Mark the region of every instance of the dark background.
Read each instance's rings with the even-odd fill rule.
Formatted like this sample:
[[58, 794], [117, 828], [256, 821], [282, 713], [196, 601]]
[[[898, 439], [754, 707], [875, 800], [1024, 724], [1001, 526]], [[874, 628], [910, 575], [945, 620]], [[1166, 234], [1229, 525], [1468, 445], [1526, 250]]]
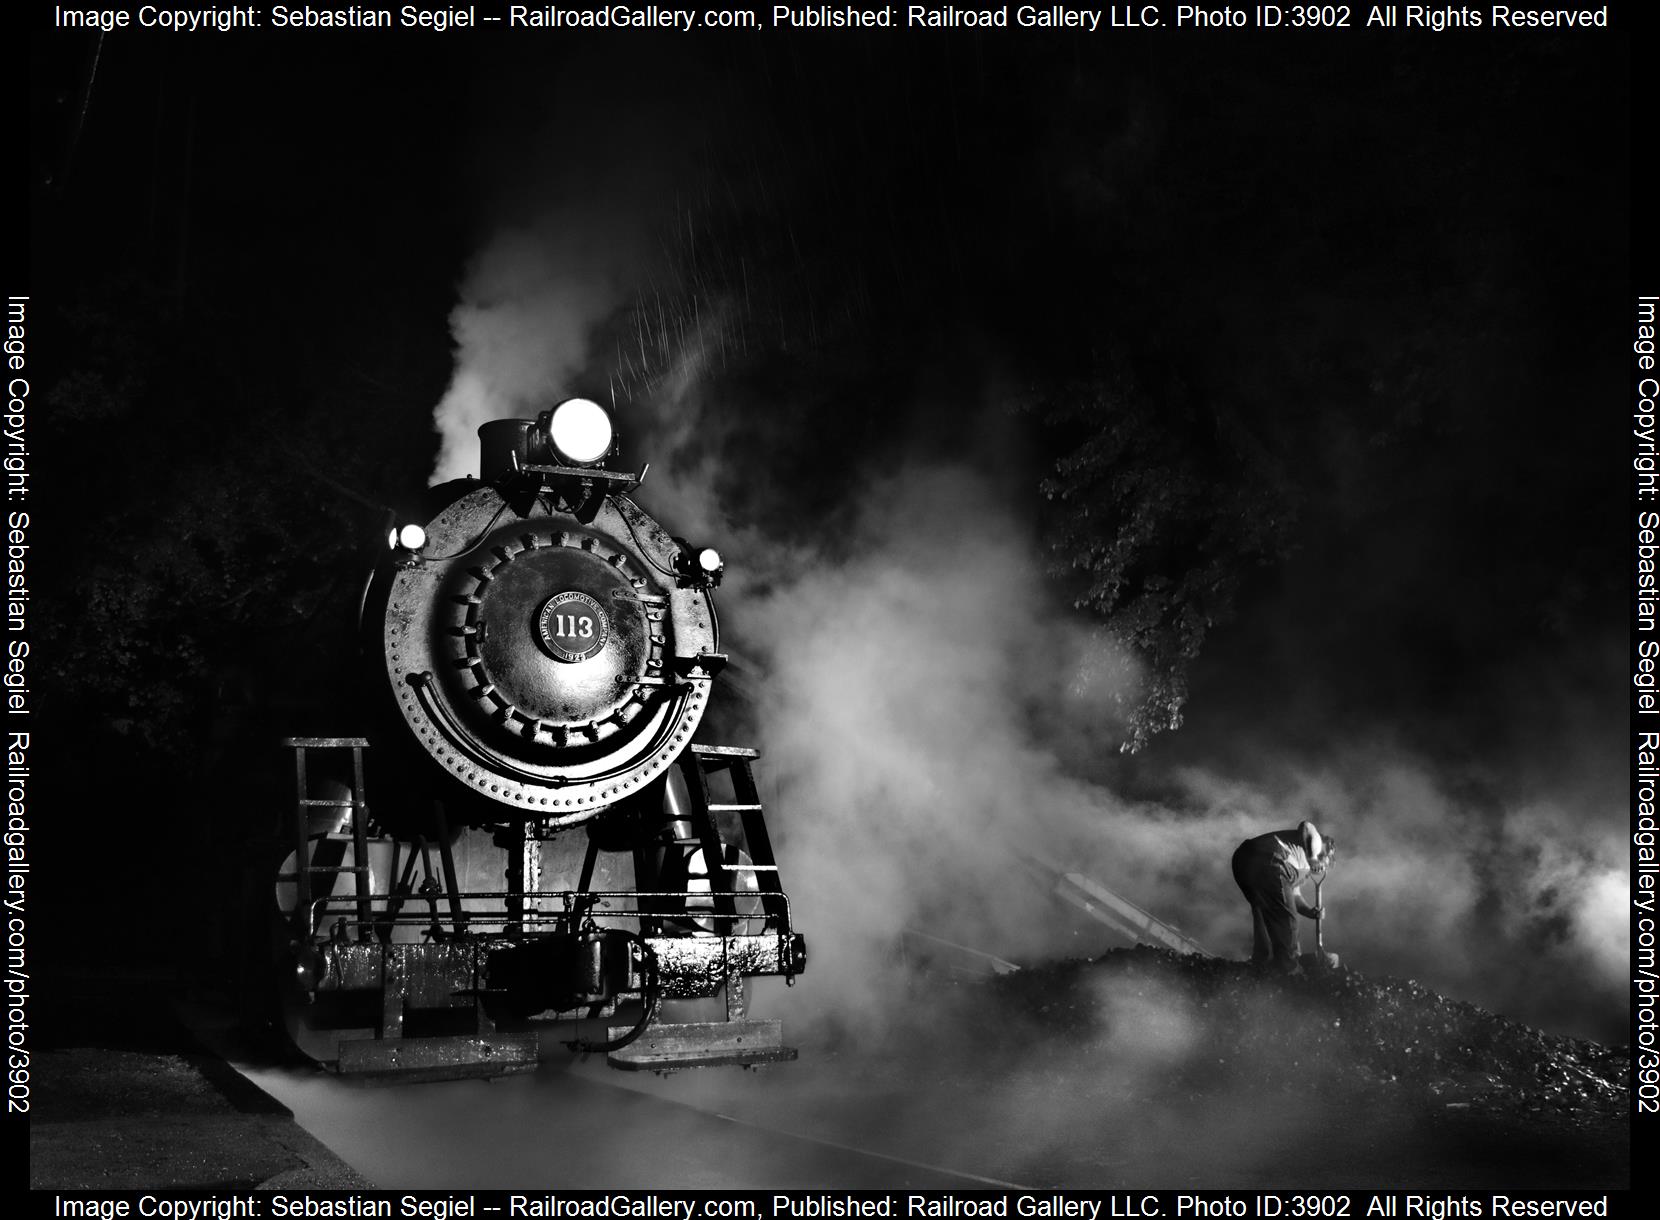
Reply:
[[[960, 462], [989, 483], [1051, 569], [1033, 603], [1105, 625], [1151, 660], [1145, 702], [1054, 742], [1063, 767], [1130, 796], [1176, 802], [1185, 769], [1201, 766], [1265, 781], [1344, 740], [1408, 750], [1483, 818], [1502, 820], [1517, 792], [1584, 796], [1550, 827], [1566, 844], [1616, 833], [1624, 786], [1627, 446], [1631, 130], [1628, 34], [1366, 34], [1028, 34], [478, 35], [34, 35], [30, 79], [33, 602], [41, 933], [57, 966], [130, 960], [131, 945], [106, 935], [110, 912], [132, 910], [159, 962], [236, 955], [221, 898], [268, 864], [262, 841], [289, 790], [279, 736], [354, 730], [351, 615], [388, 508], [413, 504], [433, 466], [432, 414], [455, 370], [451, 310], [489, 294], [476, 257], [505, 229], [520, 227], [593, 274], [571, 386], [638, 406], [640, 459], [666, 448], [704, 473], [731, 527], [836, 559], [859, 544], [848, 523], [872, 481], [927, 462]], [[685, 400], [690, 366], [706, 435], [674, 433], [662, 403]], [[1617, 1037], [1626, 1015], [1605, 1010], [1578, 1023]], [[1010, 710], [1041, 729], [1043, 707]]]

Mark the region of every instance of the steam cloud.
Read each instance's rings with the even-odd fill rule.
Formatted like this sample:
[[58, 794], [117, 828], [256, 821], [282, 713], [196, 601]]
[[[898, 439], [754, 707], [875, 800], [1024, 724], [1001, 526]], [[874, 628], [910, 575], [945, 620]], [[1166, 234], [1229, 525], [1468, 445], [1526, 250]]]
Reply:
[[[1041, 571], [1042, 547], [1022, 502], [1032, 490], [971, 460], [927, 459], [844, 470], [840, 512], [806, 535], [779, 509], [790, 487], [732, 497], [733, 469], [767, 478], [756, 440], [803, 429], [787, 404], [718, 391], [707, 374], [726, 314], [704, 300], [693, 323], [658, 329], [653, 376], [632, 375], [603, 340], [655, 310], [676, 269], [653, 263], [653, 209], [627, 193], [604, 209], [568, 209], [502, 230], [471, 265], [454, 316], [457, 371], [437, 415], [444, 442], [434, 482], [470, 472], [479, 422], [534, 413], [559, 395], [632, 383], [621, 421], [630, 465], [653, 463], [640, 500], [679, 534], [719, 547], [729, 564], [721, 605], [728, 649], [765, 669], [753, 713], [772, 834], [811, 961], [798, 987], [759, 983], [755, 1012], [781, 1016], [804, 1061], [768, 1075], [716, 1072], [597, 1082], [598, 1064], [509, 1084], [440, 1086], [431, 1103], [361, 1121], [340, 1092], [288, 1098], [305, 1120], [386, 1184], [830, 1186], [945, 1183], [914, 1166], [988, 1167], [1035, 1184], [1053, 1181], [1056, 1165], [1094, 1185], [1277, 1182], [1286, 1145], [1313, 1142], [1340, 1116], [1240, 1089], [1198, 1101], [1166, 1093], [1173, 1075], [1213, 1070], [1191, 996], [1095, 987], [1093, 1038], [1053, 1050], [1012, 1032], [1007, 1056], [974, 1064], [972, 1085], [930, 1080], [948, 1042], [969, 1043], [980, 1011], [930, 983], [915, 988], [896, 950], [907, 928], [1023, 963], [1097, 952], [1119, 941], [1055, 900], [1016, 860], [1025, 853], [1097, 879], [1226, 957], [1247, 954], [1251, 922], [1228, 865], [1241, 839], [1311, 818], [1339, 838], [1341, 855], [1326, 888], [1327, 944], [1365, 974], [1403, 976], [1547, 1029], [1617, 1041], [1626, 1027], [1627, 895], [1619, 792], [1598, 783], [1575, 750], [1555, 783], [1455, 768], [1383, 737], [1338, 731], [1262, 750], [1253, 767], [1165, 767], [1157, 801], [1123, 795], [1077, 760], [1113, 754], [1142, 675], [1137, 659], [1060, 604]], [[534, 1139], [550, 1104], [581, 1107], [594, 1129], [629, 1129], [632, 1138], [548, 1158]], [[486, 1155], [446, 1156], [457, 1111], [491, 1134]], [[1265, 995], [1255, 1019], [1265, 1032], [1285, 1025], [1284, 999]], [[749, 1126], [716, 1126], [661, 1102], [677, 1099]], [[990, 396], [958, 422], [967, 434], [1002, 411]], [[682, 1149], [679, 1163], [642, 1163], [637, 1148]], [[1250, 734], [1274, 741], [1272, 691]], [[888, 1163], [850, 1156], [850, 1146], [886, 1152]], [[1206, 1150], [1170, 1164], [1167, 1147]]]
[[[1078, 951], [1067, 913], [1016, 865], [1016, 851], [1062, 862], [1113, 887], [1224, 956], [1248, 953], [1249, 918], [1228, 866], [1241, 839], [1311, 817], [1340, 838], [1343, 855], [1328, 884], [1328, 945], [1367, 973], [1402, 975], [1558, 1031], [1616, 1039], [1626, 1020], [1620, 983], [1629, 949], [1619, 811], [1472, 782], [1402, 748], [1330, 737], [1315, 755], [1278, 754], [1245, 778], [1192, 767], [1170, 777], [1178, 797], [1158, 803], [1130, 801], [1072, 774], [1064, 760], [1092, 748], [1110, 753], [1140, 674], [1134, 657], [1054, 605], [1039, 567], [1040, 545], [1017, 510], [1020, 493], [966, 465], [913, 465], [895, 474], [850, 474], [847, 519], [820, 548], [774, 538], [765, 518], [742, 519], [721, 499], [717, 478], [762, 407], [741, 401], [714, 406], [702, 397], [696, 341], [627, 418], [634, 454], [651, 457], [656, 474], [641, 496], [676, 529], [718, 545], [731, 561], [723, 612], [737, 652], [764, 656], [769, 674], [757, 717], [768, 777], [782, 798], [773, 822], [799, 924], [811, 934], [813, 974], [790, 998], [800, 1016], [885, 1021], [898, 935], [909, 927], [1019, 961]], [[461, 365], [440, 413], [447, 427], [441, 478], [464, 469], [460, 438], [482, 418], [514, 413], [580, 374], [594, 320], [628, 304], [624, 277], [569, 245], [513, 233], [495, 241], [475, 265], [457, 320]]]
[[[1316, 1146], [1325, 1115], [1243, 1092], [1199, 1103], [1155, 1095], [1174, 1070], [1208, 1065], [1191, 996], [1101, 987], [1083, 999], [1099, 1014], [1095, 1040], [1053, 1052], [1011, 1036], [1007, 1058], [977, 1065], [971, 1107], [922, 1087], [935, 1045], [967, 1037], [980, 1012], [932, 983], [913, 990], [895, 950], [907, 928], [1022, 962], [1095, 952], [1117, 941], [1049, 896], [1015, 861], [1024, 852], [1096, 878], [1226, 957], [1247, 954], [1251, 921], [1228, 864], [1241, 839], [1312, 818], [1341, 842], [1327, 889], [1328, 945], [1365, 974], [1402, 976], [1554, 1031], [1619, 1040], [1627, 1027], [1623, 779], [1608, 784], [1574, 741], [1550, 783], [1492, 758], [1463, 767], [1354, 726], [1280, 742], [1275, 690], [1239, 700], [1241, 735], [1262, 743], [1253, 762], [1162, 767], [1157, 800], [1118, 790], [1079, 760], [1112, 755], [1142, 675], [1136, 658], [1061, 605], [1041, 572], [1042, 547], [1025, 506], [1035, 490], [995, 462], [941, 459], [939, 404], [899, 401], [884, 460], [848, 464], [837, 511], [803, 531], [789, 486], [767, 487], [766, 445], [816, 446], [808, 411], [709, 376], [729, 325], [742, 327], [745, 306], [702, 289], [682, 247], [689, 175], [663, 150], [698, 144], [700, 131], [665, 132], [691, 88], [655, 63], [632, 75], [659, 94], [625, 110], [576, 101], [579, 120], [502, 159], [529, 174], [466, 272], [452, 317], [456, 373], [435, 415], [442, 442], [434, 483], [472, 472], [479, 423], [543, 410], [560, 396], [619, 387], [628, 466], [653, 463], [640, 500], [678, 534], [719, 547], [729, 563], [721, 604], [728, 650], [765, 668], [753, 716], [772, 833], [810, 961], [798, 987], [759, 986], [756, 1013], [782, 1016], [804, 1059], [775, 1073], [685, 1073], [663, 1079], [613, 1072], [605, 1092], [556, 1070], [532, 1080], [423, 1086], [429, 1107], [374, 1092], [330, 1090], [305, 1102], [308, 1123], [341, 1147], [373, 1141], [359, 1162], [396, 1185], [876, 1185], [877, 1162], [822, 1159], [799, 1168], [750, 1135], [701, 1157], [710, 1126], [614, 1094], [626, 1086], [771, 1126], [955, 1166], [1004, 1164], [1044, 1182], [1048, 1154], [1115, 1133], [1135, 1185], [1156, 1185], [1162, 1142], [1217, 1158], [1199, 1184], [1254, 1181], [1256, 1159], [1282, 1184], [1286, 1147]], [[954, 442], [996, 423], [1004, 410], [990, 391], [951, 417]], [[570, 63], [560, 102], [612, 94]], [[454, 1156], [456, 1130], [489, 1130], [478, 1155]], [[1101, 1159], [1087, 1185], [1125, 1180], [1115, 1161]], [[1263, 998], [1260, 1028], [1279, 1028], [1282, 998]], [[804, 148], [828, 133], [805, 123], [788, 134]], [[847, 1044], [870, 1057], [835, 1063], [825, 1049]], [[585, 1121], [548, 1123], [549, 1101]], [[346, 1110], [385, 1097], [368, 1121]], [[616, 156], [635, 144], [653, 157]]]
[[477, 474], [477, 428], [494, 419], [532, 417], [558, 400], [588, 362], [591, 329], [627, 297], [627, 272], [618, 266], [616, 250], [628, 248], [626, 237], [607, 244], [614, 235], [594, 232], [591, 217], [555, 216], [535, 228], [503, 232], [477, 256], [462, 288], [462, 301], [451, 314], [457, 365], [450, 387], [434, 413], [441, 445], [431, 483]]
[[[1326, 885], [1328, 946], [1367, 974], [1404, 976], [1546, 1028], [1617, 1041], [1626, 1021], [1621, 980], [1630, 948], [1624, 913], [1627, 890], [1618, 805], [1582, 807], [1548, 794], [1516, 795], [1491, 782], [1480, 786], [1402, 748], [1329, 739], [1315, 758], [1284, 751], [1255, 779], [1190, 768], [1171, 777], [1178, 795], [1164, 802], [1131, 801], [1070, 774], [1062, 759], [1077, 754], [1076, 734], [1112, 750], [1116, 709], [1134, 696], [1136, 663], [1065, 615], [1046, 608], [1036, 542], [998, 501], [996, 487], [960, 469], [920, 469], [863, 493], [850, 555], [837, 563], [822, 556], [773, 592], [733, 611], [740, 630], [765, 647], [773, 665], [762, 729], [767, 765], [780, 778], [786, 875], [814, 948], [814, 977], [793, 998], [864, 1021], [891, 987], [882, 965], [902, 927], [911, 927], [1021, 961], [1067, 953], [1065, 916], [1014, 864], [1015, 851], [1049, 858], [1102, 881], [1226, 957], [1249, 953], [1250, 917], [1230, 873], [1231, 851], [1244, 838], [1312, 818], [1339, 838], [1342, 854]], [[1075, 677], [1083, 669], [1111, 675], [1083, 697]]]
[[[529, 418], [581, 390], [595, 397], [628, 363], [603, 343], [604, 328], [620, 314], [635, 314], [640, 356], [675, 338], [685, 367], [692, 370], [703, 326], [665, 317], [663, 299], [674, 291], [674, 272], [663, 243], [685, 211], [680, 189], [690, 176], [687, 165], [705, 143], [706, 127], [676, 104], [676, 99], [709, 92], [695, 65], [672, 56], [641, 70], [641, 82], [629, 90], [634, 106], [615, 102], [596, 110], [595, 100], [615, 96], [619, 81], [598, 57], [564, 64], [551, 87], [538, 82], [532, 107], [545, 121], [529, 138], [517, 130], [498, 136], [512, 143], [484, 151], [497, 187], [490, 206], [493, 231], [467, 268], [451, 318], [456, 372], [433, 417], [442, 442], [430, 483], [476, 474], [477, 427], [501, 418]], [[521, 83], [509, 72], [499, 82], [492, 113], [515, 113], [527, 109]], [[618, 149], [651, 149], [651, 156], [618, 157]], [[655, 306], [648, 342], [644, 316]]]
[[[799, 923], [812, 944], [812, 972], [791, 995], [792, 1013], [884, 1020], [895, 940], [906, 927], [1024, 961], [1109, 943], [1072, 937], [1066, 912], [1015, 864], [1016, 851], [1050, 859], [1099, 879], [1225, 956], [1247, 953], [1250, 918], [1228, 867], [1240, 840], [1311, 817], [1341, 840], [1342, 856], [1327, 886], [1328, 946], [1367, 973], [1398, 974], [1549, 1028], [1617, 1040], [1627, 1021], [1621, 981], [1629, 950], [1620, 794], [1585, 774], [1587, 753], [1564, 750], [1565, 772], [1550, 784], [1451, 767], [1379, 736], [1333, 730], [1293, 748], [1273, 744], [1274, 692], [1262, 692], [1248, 730], [1269, 742], [1249, 770], [1189, 766], [1166, 774], [1160, 800], [1131, 799], [1082, 776], [1075, 760], [1112, 753], [1141, 676], [1137, 660], [1060, 605], [1041, 572], [1042, 547], [1025, 509], [1033, 489], [972, 457], [846, 469], [835, 526], [804, 534], [784, 510], [790, 487], [732, 497], [733, 470], [769, 477], [756, 451], [775, 440], [799, 446], [811, 426], [782, 404], [707, 376], [737, 305], [702, 291], [669, 230], [686, 224], [676, 187], [687, 175], [667, 162], [613, 169], [633, 119], [595, 125], [559, 159], [559, 180], [528, 183], [527, 196], [556, 202], [518, 212], [474, 258], [452, 317], [457, 370], [436, 415], [443, 442], [434, 482], [471, 472], [480, 422], [535, 413], [561, 395], [627, 388], [621, 421], [630, 464], [653, 463], [639, 498], [677, 533], [718, 547], [729, 560], [721, 607], [731, 651], [763, 660], [768, 675], [755, 713], [767, 780], [781, 798], [771, 820]], [[1007, 416], [990, 392], [950, 421], [959, 439]], [[941, 447], [899, 421], [892, 432], [932, 455]], [[916, 420], [939, 423], [938, 405], [914, 403]], [[640, 336], [637, 364], [617, 336]]]

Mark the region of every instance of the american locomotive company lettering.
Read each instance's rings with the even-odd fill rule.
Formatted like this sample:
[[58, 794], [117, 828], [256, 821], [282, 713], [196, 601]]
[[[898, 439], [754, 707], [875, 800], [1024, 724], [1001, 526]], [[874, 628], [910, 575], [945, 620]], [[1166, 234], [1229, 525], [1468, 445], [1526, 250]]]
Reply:
[[598, 601], [589, 595], [575, 591], [568, 591], [555, 596], [546, 603], [539, 616], [538, 629], [544, 645], [559, 660], [573, 662], [590, 659], [602, 649], [608, 636], [607, 621]]

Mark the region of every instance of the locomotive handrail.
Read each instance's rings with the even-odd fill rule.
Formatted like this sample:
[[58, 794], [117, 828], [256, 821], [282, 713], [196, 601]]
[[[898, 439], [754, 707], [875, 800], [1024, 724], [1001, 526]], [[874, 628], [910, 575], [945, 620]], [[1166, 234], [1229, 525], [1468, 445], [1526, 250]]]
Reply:
[[[629, 890], [622, 891], [467, 891], [462, 897], [468, 901], [483, 899], [567, 899], [582, 899], [585, 903], [593, 899], [640, 898], [707, 899], [711, 896], [711, 890], [661, 891]], [[758, 890], [744, 890], [731, 896], [740, 898], [779, 897], [789, 901], [783, 891]], [[348, 902], [355, 904], [355, 896], [341, 895], [329, 895], [316, 898], [311, 905], [318, 907], [331, 903]], [[374, 895], [370, 901], [378, 903], [391, 901], [396, 895]], [[646, 914], [662, 914], [662, 912], [642, 912]]]
[[[710, 899], [710, 891], [472, 891], [462, 896], [465, 903], [478, 899], [562, 899], [568, 906], [571, 900], [638, 899]], [[644, 911], [631, 909], [589, 910], [597, 918], [707, 919], [733, 923], [759, 919], [770, 923], [773, 917], [764, 913], [721, 912], [700, 907], [685, 911]], [[394, 894], [372, 897], [370, 919], [348, 920], [348, 926], [429, 926], [433, 923], [431, 912], [390, 914]], [[498, 910], [504, 921], [525, 924], [549, 924], [567, 921], [571, 916], [571, 910], [545, 911], [526, 907], [509, 921], [505, 905]], [[322, 926], [321, 916], [328, 911], [356, 909], [355, 897], [332, 895], [314, 899], [310, 906], [314, 928]], [[793, 926], [788, 895], [781, 891], [753, 890], [735, 896], [747, 899], [778, 898], [782, 923], [777, 935], [788, 935]], [[476, 921], [499, 912], [467, 910], [468, 917]], [[379, 918], [373, 918], [377, 904], [386, 912]]]
[[422, 565], [450, 562], [466, 557], [480, 548], [493, 531], [496, 525], [509, 506], [504, 499], [500, 506], [481, 532], [461, 548], [447, 555], [427, 555], [419, 552], [412, 557], [413, 562]]
[[419, 696], [422, 707], [444, 733], [454, 748], [470, 757], [476, 765], [502, 772], [523, 782], [533, 782], [552, 787], [559, 787], [575, 781], [559, 776], [542, 776], [485, 753], [476, 746], [471, 737], [449, 714], [442, 701], [432, 694], [436, 681], [435, 675], [428, 670], [411, 675], [409, 680]]
[[[668, 576], [678, 584], [680, 580], [680, 574], [658, 562], [652, 553], [652, 549], [641, 540], [636, 522], [634, 518], [635, 514], [644, 515], [636, 504], [624, 497], [618, 497], [616, 504], [617, 510], [635, 544], [637, 553], [649, 564], [663, 574]], [[711, 597], [710, 602], [712, 611], [713, 601]]]
[[[573, 784], [598, 785], [637, 768], [638, 762], [632, 759], [605, 771], [574, 778], [533, 772], [481, 750], [467, 731], [455, 721], [442, 701], [435, 696], [436, 676], [428, 670], [410, 676], [422, 707], [458, 751], [468, 756], [475, 764], [521, 782], [557, 788]], [[671, 708], [647, 746], [639, 751], [641, 757], [652, 755], [665, 746], [679, 725], [684, 708]], [[664, 686], [673, 700], [683, 703], [687, 694], [697, 682], [711, 680], [706, 677], [687, 677], [684, 681]]]

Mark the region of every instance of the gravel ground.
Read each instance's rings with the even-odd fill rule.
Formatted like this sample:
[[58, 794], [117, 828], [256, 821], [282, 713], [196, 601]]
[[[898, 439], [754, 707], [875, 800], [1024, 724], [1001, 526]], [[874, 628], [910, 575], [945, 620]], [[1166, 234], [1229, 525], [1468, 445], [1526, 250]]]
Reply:
[[1204, 1051], [1170, 1057], [1161, 1083], [1197, 1093], [1240, 1087], [1296, 1092], [1379, 1094], [1396, 1101], [1515, 1116], [1532, 1114], [1577, 1124], [1625, 1123], [1629, 1116], [1629, 1050], [1546, 1034], [1464, 1002], [1447, 999], [1409, 979], [1374, 978], [1342, 968], [1290, 977], [1256, 972], [1248, 963], [1177, 955], [1146, 947], [1106, 953], [1094, 961], [1070, 961], [999, 977], [988, 985], [1007, 1017], [1062, 1042], [1119, 1040], [1133, 1046], [1165, 1012], [1183, 1024], [1183, 1043]]
[[1257, 974], [1247, 964], [1139, 948], [954, 982], [941, 972], [920, 976], [875, 1019], [785, 1033], [801, 1046], [801, 1060], [763, 1072], [693, 1072], [611, 1082], [748, 1124], [1022, 1187], [1137, 1188], [1611, 1190], [1631, 1184], [1631, 1136], [1624, 1051], [1545, 1034], [1407, 981], [1340, 971], [1294, 978]]

